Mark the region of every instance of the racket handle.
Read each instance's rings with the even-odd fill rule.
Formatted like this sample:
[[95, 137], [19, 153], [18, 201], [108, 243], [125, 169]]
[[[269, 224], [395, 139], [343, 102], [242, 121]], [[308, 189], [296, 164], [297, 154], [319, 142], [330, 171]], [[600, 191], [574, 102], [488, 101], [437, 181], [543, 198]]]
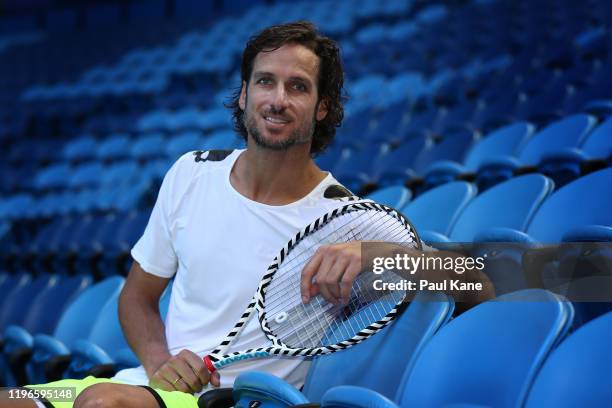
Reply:
[[208, 355], [203, 358], [203, 361], [210, 374], [212, 374], [216, 371], [217, 371], [209, 356]]

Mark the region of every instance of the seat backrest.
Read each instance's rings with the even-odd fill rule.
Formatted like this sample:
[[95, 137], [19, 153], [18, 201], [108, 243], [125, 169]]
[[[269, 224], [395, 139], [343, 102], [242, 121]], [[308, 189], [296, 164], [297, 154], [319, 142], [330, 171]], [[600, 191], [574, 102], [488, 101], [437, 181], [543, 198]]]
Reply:
[[476, 133], [465, 130], [461, 130], [440, 136], [432, 137], [429, 144], [417, 156], [414, 161], [414, 170], [419, 174], [423, 174], [432, 163], [439, 160], [448, 160], [463, 163], [466, 153], [477, 140]]
[[535, 215], [527, 230], [528, 234], [537, 241], [545, 243], [555, 243], [560, 242], [564, 234], [575, 228], [590, 225], [599, 225], [612, 226], [612, 189], [612, 168], [607, 168], [584, 176], [566, 185], [557, 191], [545, 201]]
[[491, 227], [505, 227], [525, 231], [531, 220], [544, 201], [552, 192], [555, 184], [545, 176], [538, 174], [529, 174], [512, 179], [497, 185], [482, 193], [471, 201], [460, 215], [451, 231], [449, 238], [455, 242], [471, 242], [477, 233]]
[[583, 145], [583, 150], [590, 158], [605, 159], [612, 156], [612, 117], [610, 117], [596, 128], [590, 135]]
[[41, 275], [27, 284], [16, 286], [7, 296], [0, 311], [0, 329], [4, 330], [8, 325], [22, 325], [31, 307], [35, 304], [37, 296], [45, 291], [49, 288], [55, 286], [59, 283], [59, 277], [56, 275]]
[[49, 287], [37, 296], [24, 321], [23, 327], [32, 334], [37, 333], [50, 334], [55, 327], [67, 303], [72, 300], [74, 296], [86, 289], [92, 282], [92, 277], [87, 275], [80, 275], [68, 278], [64, 278], [57, 285]]
[[118, 296], [123, 286], [125, 279], [120, 276], [114, 276], [106, 279], [87, 289], [70, 304], [62, 315], [53, 335], [70, 348], [74, 341], [83, 338], [87, 338], [100, 312], [109, 299]]
[[470, 201], [477, 193], [476, 187], [467, 182], [459, 181], [445, 184], [428, 191], [418, 197], [399, 210], [409, 218], [418, 231], [432, 231], [448, 235], [459, 215]]
[[418, 358], [413, 369], [405, 374], [396, 399], [401, 407], [431, 407], [454, 406], [461, 404], [468, 406], [513, 407], [521, 406], [527, 394], [529, 386], [548, 354], [566, 334], [573, 320], [573, 309], [570, 303], [547, 291], [539, 289], [529, 289], [505, 295], [477, 306], [454, 319], [432, 338]]
[[608, 407], [612, 398], [612, 388], [610, 384], [610, 367], [612, 367], [612, 350], [609, 345], [612, 337], [612, 313], [607, 313], [583, 326], [567, 338], [548, 358], [534, 382], [527, 400], [526, 407], [531, 408], [549, 406], [560, 408], [579, 407]]
[[396, 209], [401, 208], [409, 201], [412, 195], [411, 191], [405, 187], [401, 185], [394, 185], [388, 187], [377, 190], [369, 194], [365, 197], [374, 201], [391, 207]]
[[561, 151], [566, 148], [571, 147], [580, 147], [596, 123], [596, 119], [590, 115], [582, 114], [576, 114], [557, 121], [551, 124], [536, 134], [524, 145], [519, 154], [519, 161], [524, 165], [532, 166], [536, 165], [544, 158], [548, 155]]
[[476, 172], [481, 165], [487, 161], [501, 157], [514, 157], [519, 148], [533, 135], [535, 128], [532, 124], [525, 122], [517, 122], [498, 129], [492, 132], [480, 140], [471, 148], [466, 157], [465, 162], [466, 169], [471, 172]]
[[402, 373], [415, 362], [416, 357], [427, 342], [451, 317], [454, 307], [452, 299], [446, 295], [434, 293], [420, 293], [399, 318], [388, 327], [360, 344], [343, 351], [315, 358], [308, 373], [303, 390], [309, 401], [320, 401], [323, 394], [333, 386], [344, 385], [359, 385], [364, 386], [390, 397], [395, 395]]

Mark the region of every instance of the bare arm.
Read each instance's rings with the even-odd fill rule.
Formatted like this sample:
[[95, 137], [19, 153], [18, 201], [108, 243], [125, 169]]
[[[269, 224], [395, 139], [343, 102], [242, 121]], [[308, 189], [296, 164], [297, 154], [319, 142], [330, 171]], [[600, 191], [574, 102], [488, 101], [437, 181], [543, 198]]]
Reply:
[[165, 334], [165, 327], [161, 317], [158, 304], [161, 296], [170, 279], [161, 278], [145, 272], [138, 263], [134, 261], [119, 299], [119, 318], [127, 341], [142, 363], [149, 377], [170, 357]]
[[199, 392], [209, 381], [215, 386], [219, 386], [220, 382], [219, 373], [210, 375], [201, 358], [189, 350], [182, 350], [174, 356], [170, 354], [165, 334], [165, 326], [161, 318], [158, 304], [161, 296], [170, 279], [161, 278], [145, 272], [138, 263], [134, 262], [128, 276], [120, 297], [119, 306], [119, 318], [128, 343], [143, 364], [151, 386], [170, 391], [176, 390], [191, 393]]

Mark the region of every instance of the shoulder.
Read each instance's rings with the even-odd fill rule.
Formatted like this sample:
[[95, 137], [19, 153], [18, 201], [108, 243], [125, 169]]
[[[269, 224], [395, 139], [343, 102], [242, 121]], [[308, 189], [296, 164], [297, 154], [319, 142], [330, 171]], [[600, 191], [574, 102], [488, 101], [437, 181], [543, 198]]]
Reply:
[[232, 150], [213, 150], [203, 151], [193, 151], [183, 154], [172, 166], [168, 171], [165, 177], [165, 183], [180, 188], [180, 186], [187, 186], [194, 182], [198, 179], [207, 174], [215, 173], [233, 164], [233, 153], [238, 153], [238, 151]]
[[334, 207], [339, 203], [356, 200], [359, 199], [354, 193], [344, 186], [330, 174], [329, 174], [321, 184], [314, 192], [315, 193], [313, 198], [319, 202], [328, 203]]
[[235, 151], [235, 150], [198, 150], [185, 153], [175, 162], [170, 170], [179, 173], [195, 173], [215, 168], [224, 167], [234, 161], [229, 159]]

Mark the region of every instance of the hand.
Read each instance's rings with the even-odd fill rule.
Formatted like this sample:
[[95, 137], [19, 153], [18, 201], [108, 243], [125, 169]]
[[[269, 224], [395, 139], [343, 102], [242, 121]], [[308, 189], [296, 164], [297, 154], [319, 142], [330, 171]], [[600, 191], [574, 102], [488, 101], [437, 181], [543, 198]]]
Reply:
[[198, 355], [188, 350], [182, 350], [176, 355], [171, 357], [162, 364], [154, 373], [150, 378], [149, 383], [151, 387], [169, 391], [180, 391], [188, 393], [193, 393], [200, 392], [204, 386], [210, 382], [213, 386], [217, 387], [221, 384], [218, 372], [210, 374], [203, 361]]
[[321, 294], [325, 300], [334, 304], [347, 304], [350, 298], [353, 281], [361, 271], [361, 242], [356, 241], [346, 243], [327, 245], [323, 245], [317, 249], [314, 255], [302, 271], [300, 288], [304, 303], [308, 303], [312, 297]]

